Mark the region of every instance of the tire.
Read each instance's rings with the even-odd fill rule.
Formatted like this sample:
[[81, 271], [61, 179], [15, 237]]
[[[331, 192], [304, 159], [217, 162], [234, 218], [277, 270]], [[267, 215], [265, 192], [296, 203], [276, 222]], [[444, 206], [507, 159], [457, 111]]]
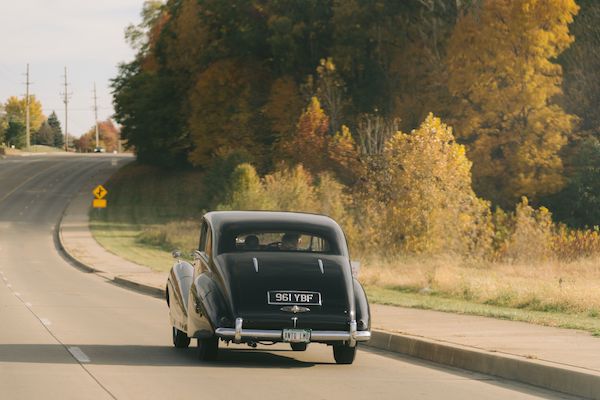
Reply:
[[308, 344], [306, 343], [290, 343], [291, 347], [292, 350], [296, 352], [306, 351]]
[[198, 339], [198, 356], [201, 361], [213, 361], [217, 360], [219, 339], [215, 336], [210, 338], [202, 339]]
[[172, 331], [173, 343], [176, 348], [188, 348], [190, 343], [190, 339], [185, 332], [181, 331], [174, 327], [172, 327]]
[[333, 352], [334, 358], [337, 364], [352, 364], [355, 358], [357, 346], [351, 347], [344, 345], [333, 345]]

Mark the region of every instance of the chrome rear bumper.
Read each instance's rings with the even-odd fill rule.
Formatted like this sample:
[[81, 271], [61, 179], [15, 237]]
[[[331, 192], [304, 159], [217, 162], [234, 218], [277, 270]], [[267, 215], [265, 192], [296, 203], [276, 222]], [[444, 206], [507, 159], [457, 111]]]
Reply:
[[[251, 340], [282, 341], [283, 334], [283, 330], [242, 329], [243, 322], [242, 318], [237, 318], [235, 328], [217, 328], [215, 332], [218, 337], [227, 340], [232, 340], [236, 343]], [[356, 321], [351, 321], [349, 331], [327, 331], [311, 330], [310, 342], [330, 342], [334, 341], [347, 342], [351, 347], [355, 346], [357, 342], [368, 341], [371, 337], [371, 331], [357, 331], [356, 326]]]

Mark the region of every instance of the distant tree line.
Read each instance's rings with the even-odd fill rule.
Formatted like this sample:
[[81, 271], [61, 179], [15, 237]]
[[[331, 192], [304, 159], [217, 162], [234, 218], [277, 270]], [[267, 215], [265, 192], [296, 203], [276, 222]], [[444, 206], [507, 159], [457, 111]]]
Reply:
[[[458, 214], [437, 226], [455, 226], [455, 221], [471, 221], [461, 232], [470, 238], [488, 212], [482, 198], [503, 209], [547, 205], [558, 218], [576, 227], [600, 225], [600, 51], [600, 2], [589, 0], [405, 0], [170, 0], [145, 2], [140, 25], [128, 27], [126, 37], [138, 53], [132, 62], [120, 66], [119, 74], [113, 81], [115, 118], [122, 126], [122, 136], [144, 162], [170, 167], [193, 166], [207, 170], [207, 187], [232, 178], [237, 165], [247, 162], [262, 176], [300, 164], [312, 177], [327, 172], [349, 189], [345, 190], [375, 209], [393, 204], [429, 204], [428, 217], [415, 222], [414, 231], [397, 230], [395, 240], [406, 243], [422, 234], [418, 224], [436, 220], [434, 208], [448, 206]], [[399, 210], [389, 218], [404, 219], [420, 215]], [[421, 181], [432, 187], [410, 191], [400, 184], [418, 188]], [[211, 205], [224, 204], [225, 198], [210, 198]], [[467, 238], [459, 246], [474, 246]], [[426, 159], [429, 150], [437, 160]], [[445, 142], [448, 149], [433, 146]], [[428, 203], [428, 193], [437, 200]]]
[[[4, 104], [0, 104], [0, 143], [8, 147], [23, 148], [26, 144], [26, 100], [11, 96]], [[33, 95], [31, 95], [29, 108], [30, 114], [30, 143], [33, 145], [39, 144], [54, 147], [62, 147], [64, 143], [63, 136], [60, 123], [54, 110], [47, 119], [43, 114], [41, 102]]]

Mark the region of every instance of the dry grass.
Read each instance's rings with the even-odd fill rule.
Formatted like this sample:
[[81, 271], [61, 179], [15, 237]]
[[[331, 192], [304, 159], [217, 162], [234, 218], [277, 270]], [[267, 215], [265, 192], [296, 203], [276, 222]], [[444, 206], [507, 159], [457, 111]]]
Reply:
[[365, 285], [404, 290], [425, 294], [431, 294], [483, 304], [532, 310], [571, 313], [587, 313], [594, 317], [600, 314], [600, 258], [581, 259], [570, 263], [550, 262], [531, 264], [487, 263], [469, 263], [450, 258], [429, 259], [431, 260], [405, 259], [394, 261], [381, 261], [373, 260], [365, 263], [361, 271], [361, 280]]

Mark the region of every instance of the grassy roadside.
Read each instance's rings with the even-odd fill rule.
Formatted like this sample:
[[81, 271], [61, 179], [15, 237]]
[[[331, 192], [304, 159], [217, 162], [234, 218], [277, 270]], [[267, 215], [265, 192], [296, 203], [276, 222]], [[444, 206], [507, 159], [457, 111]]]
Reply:
[[201, 188], [202, 174], [197, 171], [186, 170], [168, 173], [159, 168], [131, 163], [121, 169], [109, 179], [105, 186], [108, 191], [107, 200], [110, 207], [100, 210], [91, 210], [90, 215], [90, 228], [95, 239], [104, 247], [116, 255], [136, 263], [147, 266], [156, 271], [168, 271], [173, 263], [171, 252], [175, 247], [190, 254], [196, 242], [199, 230], [197, 222], [202, 214], [202, 195]]
[[[496, 264], [470, 264], [451, 259], [433, 260], [411, 259], [397, 259], [385, 261], [374, 258], [363, 262], [361, 278], [371, 301], [375, 303], [464, 314], [477, 315], [557, 327], [580, 329], [600, 336], [600, 260], [584, 260], [569, 264], [549, 263], [536, 265]], [[198, 222], [203, 210], [202, 174], [194, 171], [182, 171], [168, 174], [153, 167], [130, 164], [122, 169], [107, 182], [109, 208], [103, 212], [92, 212], [90, 216], [92, 233], [98, 242], [112, 252], [124, 258], [159, 271], [168, 271], [173, 262], [170, 253], [175, 247], [187, 253], [194, 248], [198, 238]]]
[[125, 259], [150, 268], [157, 271], [168, 272], [173, 263], [173, 259], [169, 251], [142, 243], [138, 241], [138, 237], [145, 227], [131, 223], [114, 223], [102, 221], [91, 221], [90, 225], [93, 236], [101, 245], [113, 253]]
[[458, 299], [441, 297], [442, 296], [415, 293], [405, 290], [392, 289], [366, 285], [365, 289], [371, 302], [379, 304], [389, 305], [470, 315], [474, 315], [507, 320], [524, 322], [547, 326], [583, 330], [590, 332], [595, 336], [600, 336], [600, 318], [589, 316], [589, 313], [567, 313], [529, 310], [476, 303]]

